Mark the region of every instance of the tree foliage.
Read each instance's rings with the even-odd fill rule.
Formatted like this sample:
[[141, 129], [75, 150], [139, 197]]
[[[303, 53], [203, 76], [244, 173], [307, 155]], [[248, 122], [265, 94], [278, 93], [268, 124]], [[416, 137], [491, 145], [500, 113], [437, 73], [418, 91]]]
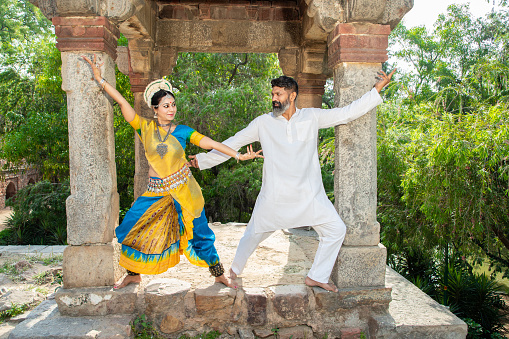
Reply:
[[[492, 278], [477, 276], [473, 273], [473, 264], [488, 260], [494, 270], [509, 277], [509, 221], [508, 217], [509, 197], [509, 115], [507, 79], [509, 65], [506, 55], [508, 40], [509, 17], [505, 9], [477, 19], [470, 14], [467, 6], [452, 6], [437, 21], [433, 31], [429, 32], [423, 27], [408, 29], [401, 25], [391, 34], [391, 53], [394, 59], [404, 63], [399, 72], [399, 81], [388, 90], [390, 95], [387, 101], [378, 111], [378, 219], [381, 225], [381, 239], [388, 249], [388, 260], [391, 265], [440, 302], [450, 305], [452, 311], [467, 319], [472, 330], [470, 337], [497, 337], [500, 325], [495, 315], [499, 315], [500, 302], [493, 295], [499, 290]], [[472, 290], [475, 286], [477, 295], [484, 293], [487, 299], [475, 300]]]

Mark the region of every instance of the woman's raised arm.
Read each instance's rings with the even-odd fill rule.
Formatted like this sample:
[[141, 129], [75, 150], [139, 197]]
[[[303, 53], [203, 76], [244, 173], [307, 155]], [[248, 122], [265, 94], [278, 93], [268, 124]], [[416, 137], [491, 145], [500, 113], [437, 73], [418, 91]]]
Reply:
[[132, 107], [122, 95], [110, 84], [102, 77], [97, 60], [95, 53], [93, 62], [85, 56], [81, 56], [85, 61], [89, 63], [92, 69], [95, 80], [102, 86], [106, 93], [116, 101], [120, 108], [125, 120], [128, 122], [134, 120], [136, 114], [134, 109]]

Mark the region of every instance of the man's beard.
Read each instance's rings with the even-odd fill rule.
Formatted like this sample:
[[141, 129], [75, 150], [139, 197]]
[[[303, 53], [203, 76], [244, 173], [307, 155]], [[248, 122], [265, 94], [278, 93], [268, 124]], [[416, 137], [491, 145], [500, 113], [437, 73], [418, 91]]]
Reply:
[[275, 117], [278, 117], [282, 115], [290, 106], [290, 104], [289, 99], [282, 103], [278, 101], [272, 101], [272, 106], [273, 110], [272, 112]]

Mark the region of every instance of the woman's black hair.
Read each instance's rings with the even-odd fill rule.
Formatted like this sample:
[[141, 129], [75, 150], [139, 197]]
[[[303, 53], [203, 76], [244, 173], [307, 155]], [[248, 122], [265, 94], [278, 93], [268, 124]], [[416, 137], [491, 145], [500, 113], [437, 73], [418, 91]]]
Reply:
[[169, 95], [175, 99], [175, 95], [171, 92], [166, 90], [161, 89], [155, 93], [154, 94], [151, 99], [151, 105], [154, 106], [158, 106], [160, 102], [165, 96]]

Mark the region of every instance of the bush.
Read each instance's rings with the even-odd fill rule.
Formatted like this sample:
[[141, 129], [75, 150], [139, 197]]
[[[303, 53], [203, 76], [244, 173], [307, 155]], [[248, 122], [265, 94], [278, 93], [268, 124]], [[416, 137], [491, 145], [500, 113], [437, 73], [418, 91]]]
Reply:
[[[458, 317], [469, 319], [481, 326], [483, 335], [480, 337], [487, 338], [491, 338], [503, 328], [502, 318], [506, 315], [502, 312], [505, 306], [499, 294], [501, 287], [493, 278], [489, 277], [485, 274], [473, 274], [465, 270], [450, 266], [448, 272], [448, 280], [447, 285], [443, 285], [442, 291], [447, 290], [447, 298], [450, 308]], [[439, 298], [443, 300], [443, 295]]]
[[231, 168], [221, 167], [219, 173], [214, 181], [209, 185], [202, 187], [206, 205], [205, 208], [207, 217], [215, 221], [228, 222], [230, 221], [247, 222], [251, 215], [256, 199], [261, 188], [263, 162], [253, 161], [245, 164], [241, 164]]
[[69, 181], [61, 183], [51, 183], [48, 181], [41, 181], [37, 183], [19, 190], [15, 197], [7, 200], [6, 205], [12, 207], [13, 213], [6, 223], [8, 228], [0, 233], [0, 245], [23, 245], [34, 244], [51, 245], [66, 244], [67, 235], [66, 228], [66, 211], [65, 202], [70, 193]]

